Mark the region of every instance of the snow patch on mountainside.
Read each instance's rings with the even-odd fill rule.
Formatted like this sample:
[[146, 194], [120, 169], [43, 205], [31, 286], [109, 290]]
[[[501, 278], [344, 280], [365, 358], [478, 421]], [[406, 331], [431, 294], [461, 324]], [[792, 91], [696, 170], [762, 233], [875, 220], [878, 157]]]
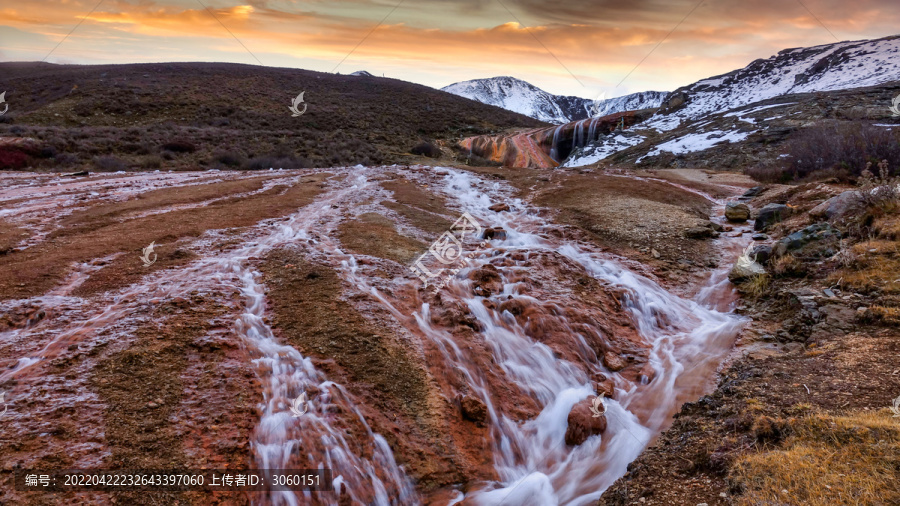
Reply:
[[565, 167], [578, 167], [588, 165], [595, 163], [629, 147], [637, 145], [644, 141], [645, 137], [633, 134], [628, 134], [619, 133], [603, 137], [591, 145], [584, 148], [580, 154], [573, 154], [560, 166]]
[[525, 81], [507, 76], [458, 82], [442, 88], [443, 91], [515, 112], [554, 124], [561, 124], [593, 117], [600, 117], [619, 112], [659, 107], [669, 92], [650, 91], [634, 93], [610, 99], [596, 101], [596, 113], [594, 113], [594, 101], [578, 97], [551, 94]]
[[507, 76], [472, 80], [452, 84], [443, 88], [443, 91], [522, 114], [543, 121], [556, 124], [566, 123], [576, 119], [586, 118], [590, 100], [572, 96], [553, 95], [527, 82]]
[[675, 91], [669, 96], [685, 95], [685, 104], [671, 112], [663, 112], [653, 117], [645, 126], [665, 131], [673, 129], [685, 121], [698, 119], [707, 114], [725, 111], [763, 100], [787, 94], [826, 91], [872, 86], [900, 79], [900, 36], [892, 36], [881, 39], [830, 44], [805, 48], [787, 49], [770, 58], [757, 60], [745, 67], [726, 74], [705, 79]]
[[631, 111], [659, 107], [669, 92], [651, 91], [633, 93], [615, 98], [608, 99], [597, 101], [595, 117], [600, 117], [624, 111]]
[[708, 149], [721, 142], [740, 142], [747, 138], [751, 132], [741, 132], [737, 131], [725, 132], [718, 130], [707, 132], [693, 133], [662, 143], [636, 161], [637, 164], [645, 157], [660, 155], [664, 151], [677, 155], [690, 152], [701, 151]]

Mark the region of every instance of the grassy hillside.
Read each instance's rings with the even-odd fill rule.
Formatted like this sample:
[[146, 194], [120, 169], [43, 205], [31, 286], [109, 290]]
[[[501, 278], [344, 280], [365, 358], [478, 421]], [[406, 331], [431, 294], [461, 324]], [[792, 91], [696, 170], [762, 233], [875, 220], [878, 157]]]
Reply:
[[[20, 153], [0, 152], [0, 169], [90, 170], [161, 169], [190, 170], [214, 168], [289, 168], [363, 164], [407, 163], [418, 158], [409, 152], [421, 142], [446, 140], [518, 127], [543, 126], [537, 120], [416, 84], [385, 78], [331, 74], [303, 70], [220, 63], [174, 63], [82, 66], [39, 63], [0, 63], [0, 91], [5, 90], [10, 111], [0, 118], [0, 137], [33, 137], [37, 144], [18, 148]], [[301, 91], [308, 108], [302, 116], [293, 118], [288, 108]]]

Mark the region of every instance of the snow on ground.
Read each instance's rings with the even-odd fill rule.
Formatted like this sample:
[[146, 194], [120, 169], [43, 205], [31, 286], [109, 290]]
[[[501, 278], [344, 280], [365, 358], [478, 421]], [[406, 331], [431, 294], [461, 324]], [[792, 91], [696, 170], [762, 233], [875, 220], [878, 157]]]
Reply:
[[591, 145], [584, 147], [580, 156], [571, 156], [560, 165], [563, 167], [578, 167], [588, 165], [604, 159], [612, 155], [629, 147], [634, 146], [643, 142], [645, 138], [639, 135], [624, 135], [619, 133], [602, 138]]
[[755, 107], [748, 110], [742, 111], [735, 111], [724, 114], [725, 117], [730, 117], [740, 115], [746, 115], [751, 114], [768, 109], [776, 107], [780, 107], [797, 104], [797, 102], [792, 102], [788, 103], [778, 104], [773, 104]]
[[703, 151], [721, 142], [738, 142], [744, 140], [749, 136], [750, 132], [737, 132], [739, 131], [725, 132], [716, 129], [715, 131], [688, 134], [683, 136], [663, 143], [658, 145], [652, 150], [645, 155], [636, 160], [636, 164], [646, 157], [659, 155], [663, 151], [669, 152], [675, 154], [682, 154], [690, 152]]
[[886, 37], [881, 39], [850, 42], [843, 42], [793, 50], [786, 50], [768, 59], [755, 61], [746, 67], [727, 74], [699, 81], [683, 89], [688, 101], [684, 106], [673, 112], [654, 116], [644, 125], [662, 131], [667, 131], [677, 127], [683, 122], [717, 112], [727, 111], [768, 99], [787, 94], [827, 91], [873, 86], [900, 79], [900, 38]]

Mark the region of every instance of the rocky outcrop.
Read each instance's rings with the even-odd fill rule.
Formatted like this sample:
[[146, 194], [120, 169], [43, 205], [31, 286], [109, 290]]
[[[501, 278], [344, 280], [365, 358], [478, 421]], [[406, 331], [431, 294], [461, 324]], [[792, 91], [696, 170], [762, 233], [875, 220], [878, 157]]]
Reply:
[[856, 190], [847, 190], [823, 202], [814, 208], [809, 213], [811, 217], [818, 218], [823, 218], [835, 221], [839, 221], [853, 213], [860, 210], [862, 202], [862, 194]]
[[777, 257], [802, 248], [813, 241], [820, 241], [828, 239], [841, 239], [841, 232], [835, 228], [829, 223], [825, 222], [811, 225], [801, 230], [792, 233], [776, 242], [772, 250], [772, 254]]
[[790, 213], [790, 208], [783, 204], [771, 203], [764, 206], [759, 212], [754, 224], [754, 230], [763, 231], [770, 226], [788, 217]]

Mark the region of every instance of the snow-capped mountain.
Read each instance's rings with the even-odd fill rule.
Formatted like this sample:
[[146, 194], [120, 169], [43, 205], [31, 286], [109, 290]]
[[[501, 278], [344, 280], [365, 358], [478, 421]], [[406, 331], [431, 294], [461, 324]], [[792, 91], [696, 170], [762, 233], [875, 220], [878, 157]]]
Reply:
[[357, 76], [361, 76], [374, 77], [373, 74], [372, 74], [367, 71], [363, 70], [359, 70], [350, 74], [350, 75]]
[[522, 114], [543, 121], [559, 124], [588, 117], [588, 109], [593, 101], [573, 96], [553, 95], [525, 81], [507, 76], [458, 82], [442, 88], [443, 91]]
[[890, 36], [879, 39], [837, 43], [804, 48], [786, 49], [767, 59], [759, 59], [740, 69], [721, 75], [705, 79], [678, 89], [670, 94], [660, 110], [646, 125], [662, 130], [671, 130], [686, 120], [696, 120], [709, 113], [725, 111], [782, 95], [810, 92], [829, 91], [872, 86], [900, 79], [900, 36]]
[[659, 107], [665, 99], [669, 92], [650, 91], [634, 93], [615, 98], [601, 100], [597, 102], [596, 113], [594, 116], [600, 117], [624, 111], [629, 111], [646, 109]]
[[652, 91], [634, 93], [615, 98], [597, 101], [597, 114], [592, 113], [593, 100], [578, 97], [551, 94], [525, 81], [507, 76], [465, 81], [445, 86], [442, 90], [460, 96], [502, 108], [551, 123], [560, 124], [583, 119], [593, 116], [604, 116], [618, 112], [659, 107], [668, 93]]

